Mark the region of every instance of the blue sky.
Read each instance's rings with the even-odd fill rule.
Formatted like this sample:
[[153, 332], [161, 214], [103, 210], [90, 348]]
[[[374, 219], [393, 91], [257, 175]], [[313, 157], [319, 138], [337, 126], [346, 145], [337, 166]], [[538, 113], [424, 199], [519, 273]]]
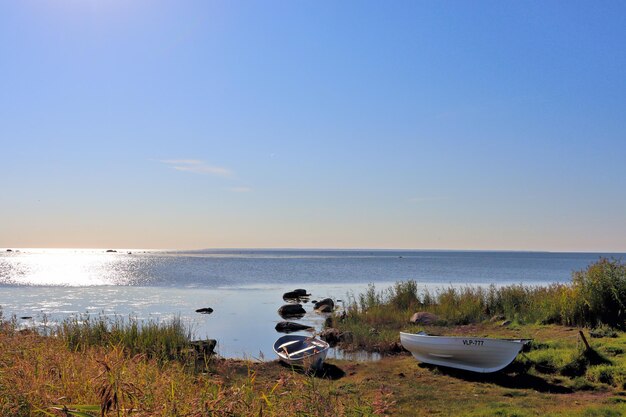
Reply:
[[420, 1], [394, 2], [86, 1], [0, 1], [0, 177], [0, 247], [134, 247], [145, 248], [286, 247], [626, 251], [626, 47], [626, 6], [621, 2], [434, 2]]

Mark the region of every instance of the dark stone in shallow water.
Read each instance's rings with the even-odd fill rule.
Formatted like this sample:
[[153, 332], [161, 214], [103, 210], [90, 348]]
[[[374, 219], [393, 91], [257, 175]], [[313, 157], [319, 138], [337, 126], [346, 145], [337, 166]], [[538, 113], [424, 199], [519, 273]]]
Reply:
[[324, 313], [330, 313], [334, 310], [333, 309], [330, 305], [326, 304], [322, 305], [316, 309], [317, 312]]
[[279, 332], [285, 333], [289, 333], [302, 330], [309, 330], [313, 329], [313, 327], [293, 322], [282, 321], [284, 322], [280, 322], [275, 326], [275, 330]]
[[332, 312], [334, 308], [334, 304], [333, 300], [329, 298], [325, 298], [325, 299], [319, 301], [315, 303], [314, 308], [316, 310], [320, 312]]
[[309, 293], [308, 295], [305, 289], [295, 289], [295, 290], [287, 292], [283, 294], [283, 299], [284, 301], [297, 303], [303, 302], [307, 302], [310, 295]]
[[211, 314], [214, 310], [212, 308], [208, 307], [206, 308], [202, 308], [195, 310], [195, 312], [203, 314]]
[[278, 310], [278, 313], [281, 317], [286, 318], [300, 318], [304, 316], [306, 312], [303, 307], [299, 304], [289, 304], [281, 306]]

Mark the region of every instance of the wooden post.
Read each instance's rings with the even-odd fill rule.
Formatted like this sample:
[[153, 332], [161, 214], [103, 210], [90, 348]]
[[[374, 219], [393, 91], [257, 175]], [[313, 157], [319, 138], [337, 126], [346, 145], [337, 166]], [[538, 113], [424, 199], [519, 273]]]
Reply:
[[591, 350], [591, 348], [582, 330], [579, 330], [579, 335], [580, 333], [581, 338], [585, 345], [586, 346], [586, 350]]

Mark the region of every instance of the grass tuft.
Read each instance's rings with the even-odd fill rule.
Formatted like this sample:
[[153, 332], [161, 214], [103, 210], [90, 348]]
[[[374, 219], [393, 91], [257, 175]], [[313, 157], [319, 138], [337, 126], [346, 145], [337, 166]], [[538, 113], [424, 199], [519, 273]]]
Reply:
[[93, 317], [89, 315], [71, 317], [60, 324], [55, 335], [65, 342], [69, 349], [81, 351], [93, 346], [104, 346], [121, 347], [129, 354], [133, 356], [142, 354], [162, 362], [167, 360], [182, 359], [192, 337], [192, 331], [178, 317], [166, 322], [157, 322], [151, 321], [141, 322], [131, 317], [126, 320], [118, 316], [112, 319], [102, 316]]

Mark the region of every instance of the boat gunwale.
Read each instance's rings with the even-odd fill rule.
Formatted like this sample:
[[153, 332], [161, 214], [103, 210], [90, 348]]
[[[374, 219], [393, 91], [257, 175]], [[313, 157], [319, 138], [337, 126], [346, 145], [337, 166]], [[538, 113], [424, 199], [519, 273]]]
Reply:
[[402, 335], [413, 336], [417, 336], [425, 338], [437, 338], [444, 339], [442, 338], [455, 339], [462, 339], [485, 340], [495, 341], [518, 342], [524, 344], [535, 340], [531, 338], [497, 338], [478, 336], [448, 336], [434, 335], [415, 333], [399, 332], [402, 337]]
[[[299, 362], [303, 361], [308, 358], [327, 352], [331, 346], [325, 341], [317, 338], [313, 336], [295, 335], [285, 335], [278, 338], [273, 345], [273, 349], [276, 354], [282, 359], [289, 362]], [[308, 342], [311, 345], [313, 345], [320, 349], [320, 350], [316, 352], [315, 349], [311, 349], [311, 352], [303, 352], [303, 355], [298, 357], [290, 357], [290, 352], [287, 351], [287, 353], [277, 350], [277, 345], [279, 341], [284, 338], [295, 338], [292, 340], [302, 342], [303, 344]]]

